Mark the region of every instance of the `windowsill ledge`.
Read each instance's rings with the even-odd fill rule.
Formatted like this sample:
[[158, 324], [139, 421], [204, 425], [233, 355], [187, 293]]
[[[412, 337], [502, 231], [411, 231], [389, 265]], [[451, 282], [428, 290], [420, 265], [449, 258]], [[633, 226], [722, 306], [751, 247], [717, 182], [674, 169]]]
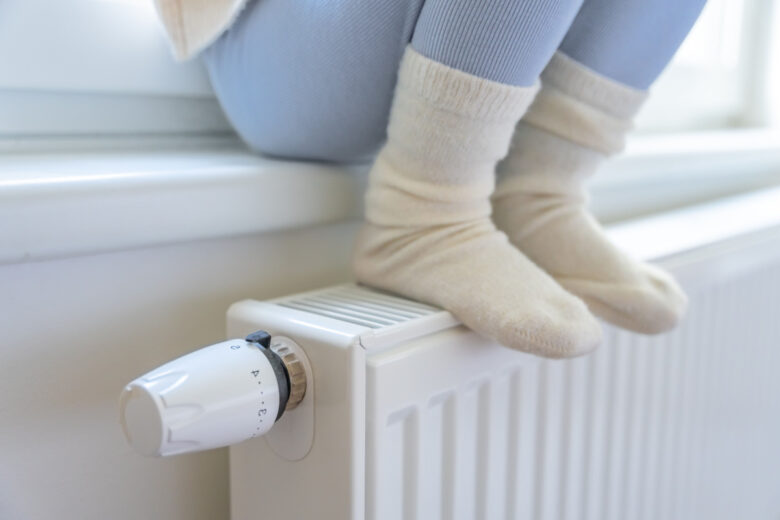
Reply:
[[101, 153], [6, 155], [0, 167], [0, 263], [14, 263], [162, 244], [263, 232], [328, 223], [356, 217], [360, 212], [365, 166], [347, 168], [299, 162], [278, 161], [254, 156], [242, 150], [133, 153]]
[[[52, 258], [317, 225], [359, 217], [367, 165], [332, 166], [301, 162], [281, 161], [254, 156], [241, 149], [217, 148], [213, 150], [190, 151], [5, 154], [0, 170], [0, 263], [14, 263]], [[598, 217], [607, 222], [619, 222], [617, 229], [626, 229], [626, 219], [651, 214], [650, 220], [663, 217], [657, 213], [741, 192], [754, 191], [780, 184], [780, 139], [766, 132], [748, 131], [636, 139], [623, 156], [607, 165], [591, 187]], [[780, 213], [780, 190], [771, 189], [774, 205]], [[764, 200], [765, 213], [773, 206]], [[660, 249], [647, 255], [662, 255]]]

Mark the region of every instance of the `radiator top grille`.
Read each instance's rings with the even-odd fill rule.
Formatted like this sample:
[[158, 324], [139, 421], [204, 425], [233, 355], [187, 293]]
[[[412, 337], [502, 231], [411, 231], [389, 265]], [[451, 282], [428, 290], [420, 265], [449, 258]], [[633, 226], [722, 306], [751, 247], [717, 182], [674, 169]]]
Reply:
[[374, 329], [378, 329], [395, 325], [419, 318], [441, 313], [442, 309], [352, 284], [348, 284], [292, 296], [274, 301], [276, 305], [330, 318]]

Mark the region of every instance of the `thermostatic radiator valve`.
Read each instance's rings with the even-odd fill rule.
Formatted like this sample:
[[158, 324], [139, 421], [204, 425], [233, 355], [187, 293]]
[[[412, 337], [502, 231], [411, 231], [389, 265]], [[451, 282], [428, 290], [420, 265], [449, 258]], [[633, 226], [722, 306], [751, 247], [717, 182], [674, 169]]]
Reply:
[[136, 451], [147, 456], [163, 456], [227, 446], [266, 434], [282, 416], [300, 403], [306, 392], [307, 380], [303, 362], [303, 351], [292, 340], [282, 337], [273, 337], [265, 331], [258, 331], [242, 339], [230, 340], [203, 348], [174, 360], [136, 379], [126, 386], [120, 398], [120, 419], [125, 436]]

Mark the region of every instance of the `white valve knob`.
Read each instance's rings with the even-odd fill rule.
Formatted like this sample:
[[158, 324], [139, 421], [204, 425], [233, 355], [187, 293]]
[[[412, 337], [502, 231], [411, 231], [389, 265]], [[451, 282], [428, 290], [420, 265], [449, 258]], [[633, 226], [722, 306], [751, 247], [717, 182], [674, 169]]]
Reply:
[[295, 407], [302, 398], [305, 391], [306, 379], [300, 362], [290, 347], [278, 341], [272, 348], [268, 333], [258, 332], [244, 340], [236, 339], [209, 346], [174, 360], [136, 379], [126, 386], [120, 398], [121, 423], [126, 437], [135, 450], [144, 455], [162, 456], [226, 446], [266, 434], [285, 411]]

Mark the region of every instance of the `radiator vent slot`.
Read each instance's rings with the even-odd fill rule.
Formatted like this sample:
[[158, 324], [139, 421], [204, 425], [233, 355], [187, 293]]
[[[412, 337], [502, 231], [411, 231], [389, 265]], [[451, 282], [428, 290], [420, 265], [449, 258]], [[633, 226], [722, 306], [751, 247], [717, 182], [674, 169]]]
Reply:
[[433, 314], [440, 313], [441, 309], [369, 289], [349, 284], [303, 294], [275, 301], [276, 305], [375, 329], [391, 326]]

